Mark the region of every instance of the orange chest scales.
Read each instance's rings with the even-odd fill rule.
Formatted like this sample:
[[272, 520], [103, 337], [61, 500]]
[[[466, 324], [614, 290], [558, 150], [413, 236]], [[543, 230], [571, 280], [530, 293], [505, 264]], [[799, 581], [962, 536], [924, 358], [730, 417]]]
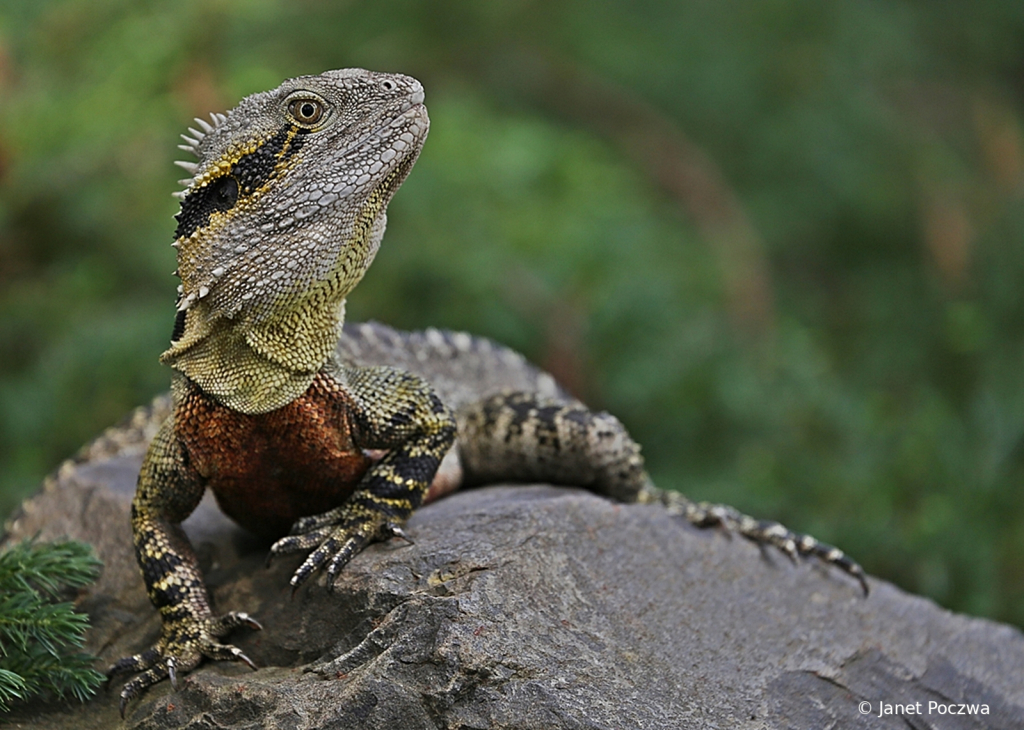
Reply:
[[210, 487], [224, 513], [251, 532], [270, 538], [284, 536], [299, 517], [322, 513], [340, 505], [349, 497], [372, 462], [353, 442], [352, 410], [347, 393], [329, 378], [320, 373], [303, 395], [282, 408], [264, 414], [248, 415], [227, 408], [194, 386], [175, 408], [175, 431], [191, 472]]

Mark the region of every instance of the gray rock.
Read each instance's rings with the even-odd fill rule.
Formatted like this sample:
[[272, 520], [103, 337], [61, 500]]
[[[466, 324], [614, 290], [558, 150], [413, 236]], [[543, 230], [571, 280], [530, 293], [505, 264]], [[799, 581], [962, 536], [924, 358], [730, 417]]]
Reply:
[[[300, 556], [263, 568], [267, 547], [234, 526], [207, 500], [187, 524], [218, 610], [249, 610], [265, 624], [262, 632], [238, 631], [231, 639], [263, 668], [255, 672], [234, 663], [207, 663], [185, 678], [178, 691], [162, 682], [129, 707], [126, 728], [588, 728], [1024, 728], [1024, 636], [1015, 628], [951, 613], [876, 579], [866, 600], [853, 579], [813, 562], [798, 563], [715, 530], [694, 529], [653, 506], [619, 505], [571, 488], [497, 486], [458, 494], [419, 510], [407, 528], [414, 545], [398, 540], [370, 547], [347, 567], [333, 594], [317, 583], [291, 594], [286, 582]], [[40, 533], [44, 539], [68, 536], [93, 542], [106, 565], [102, 577], [79, 601], [93, 618], [88, 647], [107, 663], [148, 647], [158, 635], [159, 618], [148, 602], [132, 553], [127, 509], [140, 462], [135, 455], [64, 466], [9, 524], [9, 540]], [[36, 703], [6, 718], [14, 728], [106, 728], [118, 726], [117, 697], [121, 679], [85, 706]], [[920, 704], [921, 715], [878, 715], [880, 703]], [[977, 704], [989, 714], [952, 715], [938, 710], [952, 704]]]

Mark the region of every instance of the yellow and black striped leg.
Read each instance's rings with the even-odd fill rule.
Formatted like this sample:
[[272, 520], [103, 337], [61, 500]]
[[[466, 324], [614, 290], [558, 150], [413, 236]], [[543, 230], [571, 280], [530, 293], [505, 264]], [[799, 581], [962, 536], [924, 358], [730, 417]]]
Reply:
[[142, 672], [125, 685], [119, 698], [122, 717], [129, 702], [150, 686], [166, 678], [177, 686], [177, 677], [193, 670], [204, 657], [241, 661], [255, 669], [255, 664], [237, 648], [217, 641], [239, 625], [259, 630], [260, 625], [245, 613], [229, 613], [220, 617], [213, 617], [195, 555], [179, 523], [197, 507], [204, 490], [200, 480], [190, 475], [173, 432], [173, 421], [168, 419], [152, 443], [145, 459], [132, 509], [132, 525], [136, 554], [150, 598], [161, 614], [162, 628], [160, 638], [152, 648], [117, 662], [107, 671], [109, 677], [119, 673]]
[[276, 542], [271, 549], [271, 556], [297, 551], [313, 550], [293, 576], [290, 583], [295, 589], [322, 567], [326, 567], [329, 587], [346, 563], [372, 541], [402, 534], [400, 526], [420, 504], [443, 457], [454, 441], [456, 428], [453, 415], [427, 384], [416, 376], [390, 368], [367, 368], [343, 367], [332, 373], [346, 388], [353, 401], [354, 442], [359, 448], [387, 450], [387, 454], [368, 471], [356, 491], [340, 506], [326, 513], [301, 519], [292, 527], [292, 534]]

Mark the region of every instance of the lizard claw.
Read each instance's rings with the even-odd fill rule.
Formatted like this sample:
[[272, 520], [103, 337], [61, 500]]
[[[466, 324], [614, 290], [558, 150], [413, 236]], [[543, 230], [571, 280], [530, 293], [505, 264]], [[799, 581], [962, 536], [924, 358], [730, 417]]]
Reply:
[[234, 655], [235, 659], [244, 663], [255, 672], [259, 668], [249, 657], [236, 647], [231, 646], [231, 653]]
[[128, 704], [135, 695], [136, 693], [129, 694], [127, 686], [122, 691], [119, 700], [119, 714], [122, 720], [125, 718], [125, 712]]
[[382, 538], [387, 539], [392, 537], [401, 539], [410, 545], [414, 545], [415, 543], [408, 535], [400, 525], [394, 522], [388, 522], [381, 528]]
[[168, 678], [175, 692], [179, 689], [177, 672], [176, 669], [176, 660], [172, 657], [168, 657], [166, 661], [166, 669]]
[[[386, 514], [360, 506], [346, 505], [323, 515], [303, 519], [296, 523], [296, 530], [302, 526], [317, 525], [312, 531], [302, 534], [294, 534], [277, 541], [271, 548], [271, 553], [276, 554], [307, 549], [313, 550], [292, 576], [290, 583], [294, 591], [320, 569], [326, 567], [328, 578], [328, 590], [333, 590], [334, 582], [343, 567], [371, 542], [396, 536], [411, 542], [398, 523]], [[328, 516], [336, 521], [332, 524], [323, 524]]]
[[220, 637], [225, 635], [235, 628], [240, 627], [244, 627], [256, 630], [262, 630], [263, 626], [246, 612], [230, 612], [218, 618], [211, 633], [216, 636]]

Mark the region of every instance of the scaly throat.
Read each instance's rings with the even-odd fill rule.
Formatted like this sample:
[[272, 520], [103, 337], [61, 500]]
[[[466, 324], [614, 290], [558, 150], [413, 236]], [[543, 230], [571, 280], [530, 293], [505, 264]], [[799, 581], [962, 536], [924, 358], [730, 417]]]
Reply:
[[187, 309], [179, 313], [174, 333], [178, 337], [161, 357], [161, 361], [177, 370], [225, 406], [245, 414], [264, 413], [283, 407], [303, 394], [334, 352], [344, 320], [345, 298], [359, 282], [375, 256], [384, 233], [385, 223], [384, 209], [408, 168], [401, 166], [384, 180], [368, 197], [351, 229], [351, 237], [326, 278], [300, 291], [279, 295], [269, 308], [269, 315], [251, 316], [245, 308], [230, 318], [213, 310], [212, 298], [193, 298]]
[[337, 306], [296, 309], [256, 325], [245, 320], [219, 317], [204, 321], [205, 302], [198, 302], [190, 312], [189, 321], [203, 322], [202, 326], [187, 327], [183, 337], [162, 354], [161, 361], [183, 374], [203, 391], [233, 410], [250, 415], [269, 412], [287, 405], [303, 394], [334, 352], [344, 317], [344, 299]]

